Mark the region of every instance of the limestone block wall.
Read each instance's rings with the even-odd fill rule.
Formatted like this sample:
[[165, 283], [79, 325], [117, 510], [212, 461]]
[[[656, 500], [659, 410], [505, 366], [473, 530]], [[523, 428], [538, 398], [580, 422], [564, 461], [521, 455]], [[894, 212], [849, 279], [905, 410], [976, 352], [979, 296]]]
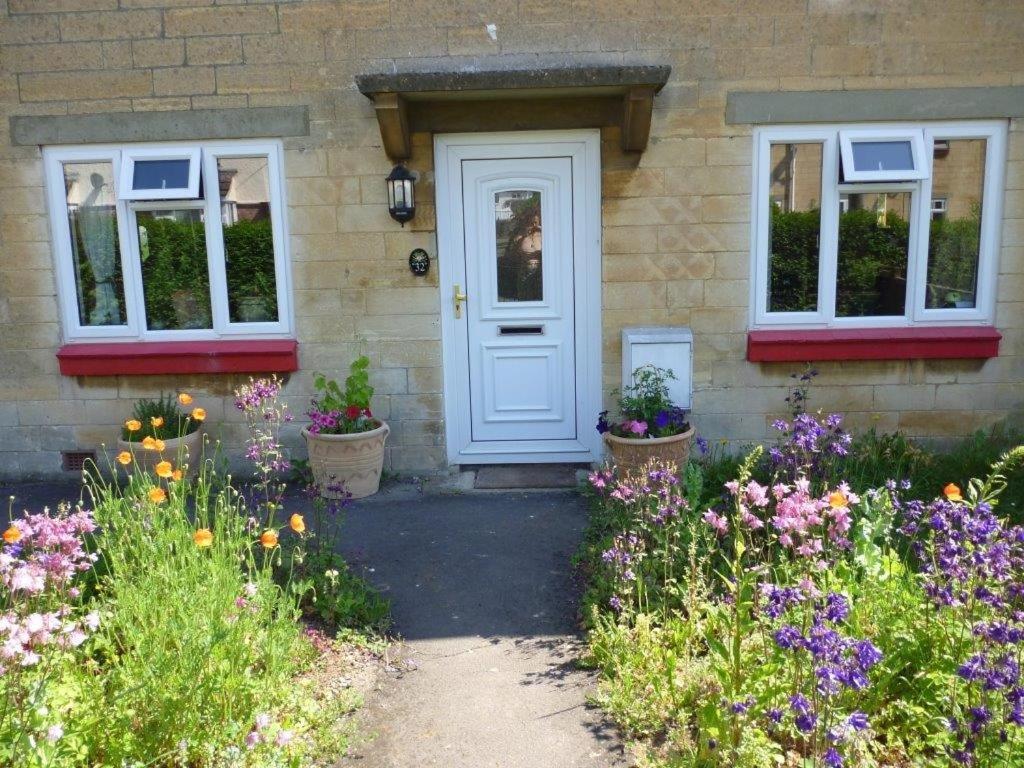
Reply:
[[[496, 3], [468, 0], [291, 0], [227, 4], [206, 0], [0, 0], [0, 477], [59, 474], [61, 450], [89, 449], [113, 439], [134, 398], [186, 387], [208, 408], [211, 428], [235, 456], [243, 436], [230, 394], [237, 381], [229, 377], [121, 377], [78, 379], [59, 376], [55, 354], [61, 339], [39, 148], [11, 145], [6, 122], [13, 115], [72, 115], [305, 104], [311, 116], [310, 136], [285, 139], [290, 248], [301, 371], [289, 377], [286, 394], [299, 415], [310, 397], [313, 371], [342, 376], [355, 355], [366, 352], [372, 359], [377, 411], [393, 424], [387, 466], [400, 473], [435, 471], [444, 466], [437, 271], [414, 279], [404, 261], [415, 246], [436, 255], [431, 136], [417, 133], [410, 166], [422, 172], [417, 219], [402, 229], [386, 213], [383, 178], [389, 170], [371, 105], [354, 87], [353, 75], [367, 71], [469, 61], [471, 56], [573, 54], [584, 59], [672, 64], [672, 79], [656, 101], [650, 146], [641, 157], [620, 152], [616, 128], [603, 130], [603, 315], [605, 388], [619, 384], [619, 331], [625, 324], [686, 324], [695, 331], [694, 420], [706, 437], [740, 443], [766, 438], [794, 365], [752, 365], [743, 358], [749, 306], [751, 137], [749, 128], [725, 124], [725, 97], [730, 90], [801, 90], [1014, 85], [1024, 84], [1024, 6], [1017, 0], [530, 0]], [[1020, 422], [1024, 407], [1024, 122], [1011, 121], [997, 316], [1003, 339], [1000, 357], [987, 361], [850, 362], [822, 365], [812, 406], [846, 411], [854, 425], [942, 438], [1002, 422]]]

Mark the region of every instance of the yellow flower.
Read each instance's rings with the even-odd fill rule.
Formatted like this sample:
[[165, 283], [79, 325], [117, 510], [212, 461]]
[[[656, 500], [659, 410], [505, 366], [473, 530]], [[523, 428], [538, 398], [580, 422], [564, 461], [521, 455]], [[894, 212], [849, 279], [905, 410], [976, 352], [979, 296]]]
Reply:
[[200, 407], [195, 407], [192, 411], [190, 415], [193, 420], [199, 421], [203, 421], [206, 417], [206, 413], [205, 409]]
[[156, 445], [157, 441], [151, 436], [146, 436], [142, 441], [142, 447], [146, 450], [157, 450]]
[[303, 533], [306, 528], [304, 520], [302, 516], [298, 514], [292, 514], [289, 520], [289, 524], [292, 530], [298, 533]]
[[844, 493], [840, 491], [835, 491], [829, 495], [829, 503], [832, 508], [839, 508], [847, 506], [847, 499]]
[[276, 547], [278, 544], [278, 535], [276, 531], [268, 529], [262, 533], [259, 540], [263, 547], [269, 549]]
[[194, 533], [193, 539], [196, 546], [200, 548], [211, 547], [213, 540], [213, 535], [209, 529], [201, 528]]
[[958, 502], [963, 500], [962, 497], [961, 490], [957, 485], [950, 483], [944, 487], [943, 492], [947, 499], [951, 501]]
[[181, 469], [175, 469], [172, 474], [171, 479], [174, 481], [181, 481], [183, 477], [183, 473]]
[[161, 488], [152, 488], [148, 493], [148, 497], [151, 502], [158, 504], [163, 503], [167, 497], [166, 492]]
[[165, 449], [165, 442], [161, 439], [155, 439], [153, 444], [154, 448], [157, 452], [163, 452]]
[[140, 430], [142, 426], [141, 422], [135, 419], [130, 419], [125, 422], [125, 426], [130, 432], [134, 432]]
[[167, 479], [173, 477], [173, 467], [171, 462], [166, 460], [158, 462], [155, 466], [155, 472], [159, 477]]
[[132, 463], [132, 454], [128, 451], [123, 451], [118, 454], [116, 458], [119, 463], [126, 466]]
[[12, 524], [2, 533], [3, 541], [8, 544], [13, 544], [17, 542], [22, 538], [22, 534], [16, 525]]
[[193, 401], [193, 397], [187, 393], [183, 392], [178, 394], [178, 401], [182, 406], [186, 406], [190, 405]]
[[158, 428], [164, 425], [164, 418], [159, 416], [155, 416], [150, 419], [151, 424], [154, 428]]

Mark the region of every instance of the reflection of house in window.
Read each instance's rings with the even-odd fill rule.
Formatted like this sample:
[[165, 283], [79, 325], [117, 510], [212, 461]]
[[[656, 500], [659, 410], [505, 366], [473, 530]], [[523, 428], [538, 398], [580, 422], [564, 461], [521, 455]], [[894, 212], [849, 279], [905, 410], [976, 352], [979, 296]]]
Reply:
[[222, 158], [218, 165], [218, 180], [221, 202], [221, 213], [223, 224], [228, 225], [247, 220], [267, 220], [270, 215], [265, 175], [266, 158], [252, 157], [245, 158]]
[[932, 220], [940, 220], [946, 218], [947, 210], [947, 198], [943, 197], [933, 197], [931, 201], [930, 216]]
[[822, 152], [820, 144], [797, 144], [776, 144], [772, 146], [770, 196], [772, 203], [784, 212], [817, 209], [821, 188], [821, 162]]

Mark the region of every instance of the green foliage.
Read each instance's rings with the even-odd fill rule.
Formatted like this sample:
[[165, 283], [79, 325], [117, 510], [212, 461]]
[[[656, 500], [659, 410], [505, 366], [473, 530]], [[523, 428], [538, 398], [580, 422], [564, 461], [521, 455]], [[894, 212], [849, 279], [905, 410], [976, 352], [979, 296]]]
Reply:
[[777, 205], [770, 206], [769, 307], [771, 311], [815, 311], [817, 307], [820, 214], [819, 210], [783, 212]]
[[369, 359], [364, 354], [352, 362], [349, 375], [346, 379], [343, 392], [335, 380], [327, 378], [324, 374], [316, 373], [314, 377], [314, 388], [319, 392], [316, 401], [322, 411], [343, 411], [349, 407], [364, 409], [369, 408], [374, 389], [369, 383]]
[[976, 296], [976, 288], [980, 235], [981, 207], [976, 202], [972, 207], [970, 216], [960, 219], [941, 218], [932, 220], [930, 228], [928, 271], [926, 306], [932, 308], [955, 307], [957, 302], [968, 298], [973, 301]]
[[[122, 439], [126, 441], [139, 442], [148, 437], [165, 440], [181, 437], [196, 431], [201, 426], [201, 422], [192, 418], [181, 411], [175, 396], [162, 394], [158, 399], [139, 399], [134, 405], [131, 418], [141, 423], [141, 429], [133, 432], [126, 427], [122, 427]], [[162, 426], [154, 426], [153, 419], [163, 420]]]

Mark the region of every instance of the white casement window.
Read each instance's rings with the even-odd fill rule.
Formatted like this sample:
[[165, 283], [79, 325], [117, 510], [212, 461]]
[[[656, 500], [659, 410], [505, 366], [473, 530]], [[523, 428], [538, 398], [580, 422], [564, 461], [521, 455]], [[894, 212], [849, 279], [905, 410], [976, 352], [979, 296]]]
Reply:
[[68, 341], [103, 340], [192, 340], [251, 337], [288, 338], [293, 328], [282, 174], [282, 147], [279, 141], [213, 142], [177, 145], [50, 147], [44, 149], [47, 190], [65, 335]]
[[[752, 326], [756, 328], [787, 327], [894, 327], [918, 325], [989, 324], [993, 322], [1007, 127], [1003, 120], [909, 125], [765, 127], [755, 131], [754, 190], [752, 220]], [[943, 201], [938, 216], [935, 201]]]

